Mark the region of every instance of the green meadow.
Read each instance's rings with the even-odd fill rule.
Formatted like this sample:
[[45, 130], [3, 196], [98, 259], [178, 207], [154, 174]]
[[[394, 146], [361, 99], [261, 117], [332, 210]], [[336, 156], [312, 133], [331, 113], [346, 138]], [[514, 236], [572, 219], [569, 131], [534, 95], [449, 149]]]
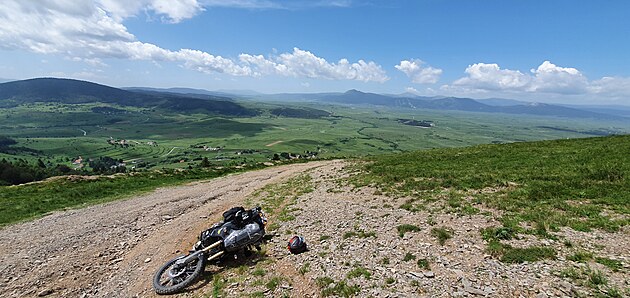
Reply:
[[[558, 118], [427, 110], [410, 110], [324, 105], [244, 102], [261, 110], [260, 115], [253, 117], [226, 117], [204, 114], [179, 114], [144, 108], [132, 108], [102, 104], [80, 104], [38, 103], [0, 109], [0, 134], [18, 142], [0, 151], [0, 159], [11, 161], [25, 160], [35, 165], [40, 160], [50, 167], [61, 164], [90, 174], [89, 160], [106, 157], [123, 160], [129, 173], [88, 179], [60, 179], [15, 186], [0, 186], [0, 226], [40, 216], [55, 210], [78, 207], [121, 198], [160, 187], [216, 177], [228, 173], [263, 167], [263, 161], [289, 162], [286, 157], [309, 154], [318, 159], [345, 158], [366, 158], [370, 162], [362, 182], [381, 184], [384, 188], [418, 196], [418, 201], [443, 188], [453, 189], [453, 200], [460, 200], [466, 190], [517, 184], [519, 188], [480, 198], [487, 204], [508, 211], [503, 221], [508, 228], [520, 221], [530, 221], [542, 226], [544, 231], [562, 226], [585, 230], [596, 228], [615, 230], [628, 222], [611, 219], [601, 215], [602, 210], [628, 214], [629, 137], [587, 138], [600, 135], [629, 133], [630, 125], [623, 123]], [[269, 112], [277, 107], [314, 108], [330, 112], [330, 116], [301, 118], [276, 116]], [[434, 124], [427, 128], [402, 124], [400, 119], [424, 120]], [[115, 108], [114, 113], [96, 113], [91, 109], [104, 106]], [[203, 158], [208, 158], [209, 167], [201, 168]], [[577, 200], [589, 203], [577, 206], [571, 203]], [[81, 156], [83, 163], [72, 163]], [[540, 140], [557, 140], [531, 143]]]
[[[280, 103], [246, 103], [262, 110], [261, 115], [253, 117], [224, 117], [205, 114], [186, 114], [170, 113], [144, 108], [133, 108], [101, 104], [70, 105], [55, 103], [40, 103], [0, 109], [0, 136], [7, 136], [19, 141], [15, 146], [38, 150], [39, 153], [10, 154], [0, 153], [0, 158], [35, 160], [39, 158], [51, 163], [64, 163], [68, 165], [80, 156], [86, 159], [105, 156], [123, 160], [136, 168], [184, 168], [198, 164], [204, 156], [216, 164], [237, 164], [266, 161], [283, 152], [303, 155], [305, 151], [316, 152], [319, 158], [350, 157], [374, 155], [437, 148], [462, 147], [480, 144], [517, 142], [565, 138], [577, 138], [610, 134], [623, 134], [630, 131], [630, 125], [625, 123], [527, 116], [427, 110], [412, 111], [383, 108], [361, 108], [327, 105], [292, 104], [295, 108], [310, 107], [331, 112], [331, 116], [318, 118], [299, 118], [279, 117], [268, 113], [270, 109], [289, 105]], [[402, 124], [397, 119], [431, 120], [435, 127], [424, 128]], [[92, 112], [91, 108], [104, 106], [116, 108], [120, 112], [109, 114]], [[208, 148], [221, 148], [218, 152], [203, 147]]]

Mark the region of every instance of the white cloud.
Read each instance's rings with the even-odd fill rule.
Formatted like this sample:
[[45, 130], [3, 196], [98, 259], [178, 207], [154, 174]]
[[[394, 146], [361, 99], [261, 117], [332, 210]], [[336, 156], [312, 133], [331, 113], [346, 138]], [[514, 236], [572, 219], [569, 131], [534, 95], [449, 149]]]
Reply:
[[[0, 6], [0, 49], [11, 50], [25, 50], [36, 53], [62, 55], [72, 60], [84, 62], [96, 67], [106, 66], [102, 59], [111, 58], [137, 60], [146, 60], [154, 62], [167, 61], [179, 63], [186, 68], [206, 73], [223, 73], [235, 76], [258, 76], [272, 74], [287, 76], [341, 80], [351, 80], [383, 82], [388, 79], [381, 67], [375, 63], [361, 60], [352, 64], [344, 58], [337, 63], [331, 63], [309, 52], [295, 48], [293, 52], [280, 54], [271, 60], [259, 55], [241, 54], [238, 61], [194, 49], [171, 50], [162, 48], [157, 45], [140, 41], [123, 25], [122, 21], [141, 12], [150, 13], [161, 17], [164, 22], [176, 23], [194, 16], [204, 10], [204, 6], [210, 7], [215, 6], [259, 8], [279, 8], [277, 1], [235, 0], [218, 1], [208, 0], [108, 0], [86, 1], [62, 0], [36, 1], [6, 0]], [[324, 1], [320, 5], [340, 5], [346, 2]]]
[[261, 55], [240, 54], [239, 59], [246, 64], [254, 66], [256, 69], [255, 75], [266, 75], [273, 74], [287, 76], [334, 80], [355, 80], [367, 82], [378, 82], [382, 83], [389, 80], [381, 66], [371, 61], [367, 62], [360, 60], [354, 63], [350, 63], [347, 59], [342, 59], [336, 63], [330, 63], [323, 58], [319, 57], [308, 51], [302, 50], [298, 48], [294, 48], [292, 53], [284, 53], [277, 56], [266, 58]]
[[468, 66], [464, 72], [468, 75], [456, 80], [450, 85], [443, 85], [440, 90], [457, 94], [498, 92], [515, 94], [519, 93], [525, 94], [573, 95], [606, 97], [610, 99], [619, 100], [627, 99], [630, 95], [630, 78], [616, 77], [606, 77], [591, 81], [576, 68], [558, 66], [548, 61], [545, 61], [535, 69], [531, 69], [529, 73], [523, 73], [517, 70], [503, 69], [497, 64], [491, 64], [479, 63]]
[[418, 90], [412, 87], [406, 87], [405, 90], [406, 93], [410, 93], [413, 94], [418, 95], [421, 93]]
[[411, 79], [413, 83], [424, 84], [432, 84], [436, 83], [439, 79], [442, 73], [442, 69], [434, 68], [430, 66], [423, 66], [426, 64], [422, 60], [416, 59], [412, 59], [410, 60], [402, 60], [395, 68], [401, 71], [407, 75]]
[[592, 94], [602, 95], [616, 99], [625, 99], [627, 100], [630, 95], [630, 77], [605, 77], [591, 82], [588, 87], [588, 92]]
[[587, 78], [582, 75], [581, 72], [574, 68], [566, 68], [557, 66], [548, 61], [544, 61], [536, 70], [532, 69], [531, 73], [535, 75], [529, 91], [568, 94], [580, 94], [585, 92], [589, 84]]
[[518, 71], [502, 69], [496, 64], [476, 63], [478, 64], [469, 65], [464, 72], [469, 76], [455, 80], [452, 85], [467, 87], [475, 89], [492, 90], [504, 90], [508, 89], [521, 90], [531, 83], [531, 77]]

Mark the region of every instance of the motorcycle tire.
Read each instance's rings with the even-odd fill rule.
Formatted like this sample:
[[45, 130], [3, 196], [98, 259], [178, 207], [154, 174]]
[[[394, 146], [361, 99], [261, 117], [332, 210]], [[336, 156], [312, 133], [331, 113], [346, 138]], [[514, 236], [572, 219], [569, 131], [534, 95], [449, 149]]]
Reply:
[[200, 254], [197, 259], [191, 262], [184, 268], [175, 268], [176, 261], [187, 256], [180, 256], [173, 259], [164, 264], [156, 273], [153, 279], [153, 286], [157, 294], [164, 295], [174, 294], [180, 292], [185, 288], [193, 283], [203, 272], [205, 268], [207, 255], [203, 254]]

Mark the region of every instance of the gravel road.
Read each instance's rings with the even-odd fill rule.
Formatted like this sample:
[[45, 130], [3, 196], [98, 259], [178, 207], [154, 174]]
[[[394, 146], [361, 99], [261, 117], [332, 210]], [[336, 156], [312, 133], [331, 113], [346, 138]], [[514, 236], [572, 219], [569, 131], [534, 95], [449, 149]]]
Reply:
[[57, 212], [36, 220], [6, 227], [0, 230], [0, 297], [33, 297], [37, 296], [58, 297], [141, 297], [154, 296], [151, 286], [151, 276], [161, 264], [175, 255], [190, 248], [200, 232], [219, 219], [223, 211], [235, 205], [241, 205], [246, 197], [254, 191], [271, 183], [276, 183], [294, 175], [330, 163], [323, 161], [277, 167], [199, 182], [177, 187], [160, 189], [146, 195], [75, 210]]

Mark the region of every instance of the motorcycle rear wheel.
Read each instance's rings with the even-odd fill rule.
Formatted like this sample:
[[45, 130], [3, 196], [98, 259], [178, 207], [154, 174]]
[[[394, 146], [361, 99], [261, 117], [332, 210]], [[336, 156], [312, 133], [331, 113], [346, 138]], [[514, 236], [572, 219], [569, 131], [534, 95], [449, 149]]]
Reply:
[[155, 274], [153, 280], [153, 286], [157, 294], [162, 295], [167, 295], [180, 292], [185, 288], [190, 285], [201, 275], [205, 268], [207, 256], [202, 253], [194, 260], [182, 267], [177, 266], [176, 262], [187, 256], [180, 256], [173, 259], [164, 264]]

